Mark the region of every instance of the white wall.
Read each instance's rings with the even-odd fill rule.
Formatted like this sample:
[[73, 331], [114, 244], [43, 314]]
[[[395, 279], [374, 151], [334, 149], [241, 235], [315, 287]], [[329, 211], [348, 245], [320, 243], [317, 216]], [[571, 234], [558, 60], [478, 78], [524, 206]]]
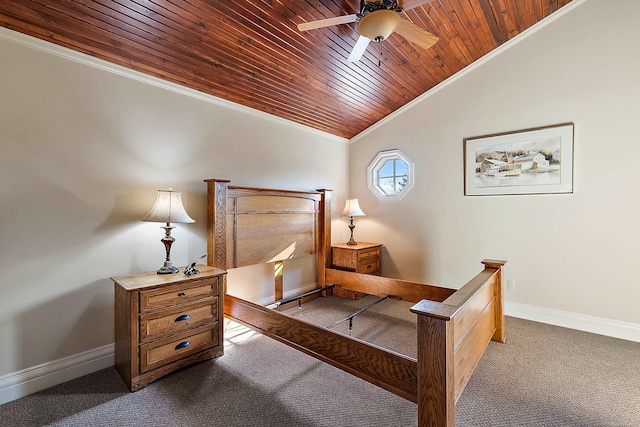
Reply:
[[[361, 240], [384, 242], [383, 274], [458, 288], [478, 271], [483, 258], [507, 259], [506, 279], [515, 280], [516, 289], [505, 296], [511, 302], [640, 324], [638, 269], [640, 228], [638, 219], [640, 170], [636, 164], [640, 154], [637, 125], [640, 114], [640, 57], [638, 53], [640, 2], [629, 0], [610, 2], [599, 0], [573, 1], [570, 12], [526, 35], [480, 65], [441, 86], [409, 107], [354, 139], [350, 148], [350, 173], [351, 197], [358, 197], [367, 217], [358, 220], [356, 232]], [[575, 122], [574, 193], [569, 195], [542, 195], [464, 197], [463, 192], [463, 138], [564, 123]], [[399, 148], [415, 162], [416, 185], [401, 201], [380, 201], [367, 190], [366, 169], [379, 150]]]
[[[205, 251], [205, 178], [227, 178], [235, 184], [308, 190], [321, 187], [334, 189], [333, 241], [347, 240], [346, 222], [338, 216], [346, 196], [358, 197], [367, 217], [357, 218], [356, 239], [385, 243], [383, 274], [457, 288], [479, 271], [482, 258], [508, 259], [507, 277], [516, 281], [516, 291], [506, 293], [511, 302], [640, 324], [640, 293], [634, 264], [640, 258], [637, 191], [639, 150], [635, 123], [640, 115], [640, 60], [637, 54], [639, 2], [619, 0], [613, 8], [603, 0], [573, 1], [559, 19], [526, 35], [491, 57], [355, 139], [349, 147], [340, 139], [141, 76], [32, 39], [0, 28], [0, 228], [0, 385], [22, 381], [28, 374], [7, 379], [6, 375], [113, 343], [113, 285], [108, 277], [159, 268], [164, 256], [159, 225], [139, 221], [154, 204], [156, 189], [172, 187], [183, 191], [187, 210], [197, 223], [177, 226], [172, 258], [180, 266]], [[574, 195], [463, 197], [462, 138], [574, 121], [575, 127]], [[416, 164], [416, 185], [401, 201], [380, 201], [366, 189], [366, 168], [380, 149], [401, 148]], [[306, 260], [286, 265], [285, 287], [305, 286], [313, 278]], [[250, 280], [270, 285], [270, 271], [260, 268], [230, 272], [230, 280], [243, 292]], [[57, 54], [41, 50], [44, 45]]]
[[[345, 140], [187, 90], [180, 94], [178, 87], [134, 74], [131, 79], [124, 70], [4, 29], [0, 33], [0, 201], [0, 235], [2, 240], [0, 262], [0, 376], [113, 343], [113, 285], [109, 277], [158, 269], [164, 260], [163, 231], [158, 224], [140, 222], [154, 203], [157, 189], [171, 187], [182, 192], [187, 211], [197, 222], [193, 224], [178, 224], [172, 235], [177, 239], [171, 252], [174, 265], [182, 265], [206, 251], [205, 178], [232, 179], [232, 184], [306, 190], [333, 188], [336, 205], [345, 202], [347, 184], [348, 146]], [[289, 287], [314, 283], [313, 269], [297, 261], [291, 264], [285, 283]], [[240, 271], [230, 282], [246, 280]], [[102, 64], [111, 71], [79, 62]]]

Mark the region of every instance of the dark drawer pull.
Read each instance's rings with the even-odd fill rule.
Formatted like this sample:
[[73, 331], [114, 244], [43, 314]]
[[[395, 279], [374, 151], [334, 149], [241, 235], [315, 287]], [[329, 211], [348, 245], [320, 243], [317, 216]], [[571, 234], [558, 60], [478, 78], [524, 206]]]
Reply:
[[184, 314], [177, 317], [174, 322], [184, 321], [190, 319], [190, 315], [188, 314]]
[[184, 341], [175, 346], [175, 350], [178, 350], [189, 346], [190, 344], [190, 342], [188, 341]]
[[179, 294], [178, 292], [178, 297], [182, 297], [186, 296], [186, 293], [184, 292], [180, 292]]
[[365, 268], [370, 269], [372, 268], [372, 265], [366, 265], [368, 266]]

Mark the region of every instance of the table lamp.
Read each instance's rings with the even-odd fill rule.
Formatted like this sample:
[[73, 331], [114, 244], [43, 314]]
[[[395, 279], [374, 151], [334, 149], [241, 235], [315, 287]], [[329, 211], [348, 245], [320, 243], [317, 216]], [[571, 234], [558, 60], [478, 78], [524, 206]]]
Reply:
[[141, 221], [165, 223], [167, 225], [160, 227], [165, 229], [165, 237], [160, 241], [164, 244], [166, 252], [166, 258], [163, 266], [156, 272], [159, 274], [173, 274], [178, 272], [178, 268], [172, 265], [170, 255], [171, 245], [175, 240], [171, 235], [171, 231], [174, 227], [170, 223], [191, 223], [196, 222], [187, 213], [182, 202], [182, 193], [174, 191], [170, 188], [167, 190], [158, 190], [157, 198], [153, 207], [149, 213]]
[[358, 199], [348, 199], [346, 202], [345, 207], [342, 213], [343, 216], [350, 216], [350, 223], [349, 227], [351, 235], [350, 240], [346, 243], [349, 245], [357, 245], [357, 243], [354, 239], [353, 235], [353, 231], [355, 227], [354, 222], [354, 216], [366, 216], [359, 206]]

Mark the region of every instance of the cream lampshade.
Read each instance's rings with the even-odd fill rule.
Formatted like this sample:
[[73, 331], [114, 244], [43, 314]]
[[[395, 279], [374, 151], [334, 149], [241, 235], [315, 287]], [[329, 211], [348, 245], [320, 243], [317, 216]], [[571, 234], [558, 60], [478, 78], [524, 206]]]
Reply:
[[349, 245], [356, 245], [357, 243], [354, 239], [353, 235], [353, 231], [355, 227], [354, 222], [354, 216], [365, 216], [365, 213], [361, 209], [359, 205], [358, 199], [348, 199], [346, 202], [345, 207], [342, 213], [343, 216], [350, 216], [350, 223], [349, 227], [351, 236], [349, 241], [346, 243]]
[[170, 254], [171, 245], [175, 240], [171, 235], [171, 231], [174, 227], [170, 223], [191, 223], [196, 222], [187, 213], [182, 202], [182, 193], [170, 189], [166, 190], [158, 190], [157, 198], [153, 207], [147, 215], [141, 221], [166, 223], [166, 225], [161, 227], [165, 229], [165, 237], [160, 241], [164, 244], [166, 252], [166, 258], [163, 266], [156, 272], [159, 274], [172, 274], [178, 272], [178, 268], [172, 265]]

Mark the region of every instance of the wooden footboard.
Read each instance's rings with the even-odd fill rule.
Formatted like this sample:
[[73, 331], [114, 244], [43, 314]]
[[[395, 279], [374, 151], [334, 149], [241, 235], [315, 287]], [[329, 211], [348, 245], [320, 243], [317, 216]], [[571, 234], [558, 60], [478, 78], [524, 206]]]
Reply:
[[503, 301], [503, 271], [504, 261], [484, 260], [485, 269], [463, 287], [442, 302], [422, 300], [410, 310], [418, 315], [418, 372], [418, 416], [419, 426], [455, 426], [455, 405], [490, 340], [501, 342], [505, 341]]

